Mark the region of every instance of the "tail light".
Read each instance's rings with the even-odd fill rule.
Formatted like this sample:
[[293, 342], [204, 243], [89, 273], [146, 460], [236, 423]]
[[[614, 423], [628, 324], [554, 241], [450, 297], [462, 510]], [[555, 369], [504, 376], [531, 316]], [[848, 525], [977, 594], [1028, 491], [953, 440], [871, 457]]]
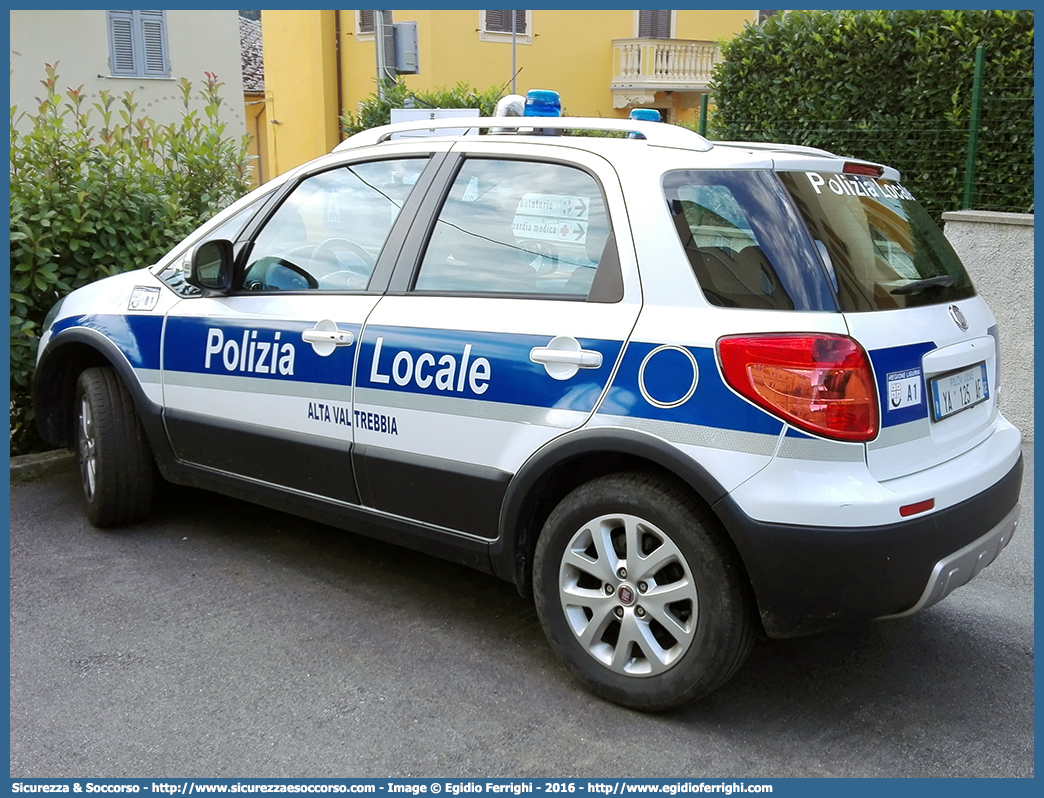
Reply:
[[849, 337], [821, 334], [772, 334], [721, 338], [717, 345], [724, 378], [732, 388], [756, 404], [800, 429], [822, 436], [845, 441], [861, 442], [873, 439], [878, 431], [878, 406], [874, 381], [867, 356], [860, 345]]

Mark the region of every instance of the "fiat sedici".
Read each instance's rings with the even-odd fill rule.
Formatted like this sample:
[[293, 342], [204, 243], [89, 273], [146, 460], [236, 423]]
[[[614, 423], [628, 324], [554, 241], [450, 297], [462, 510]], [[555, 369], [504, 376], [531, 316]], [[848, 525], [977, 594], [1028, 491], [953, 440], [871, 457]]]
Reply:
[[375, 128], [351, 137], [330, 153], [258, 189], [216, 216], [154, 266], [102, 280], [64, 297], [47, 318], [34, 379], [37, 421], [47, 440], [78, 452], [87, 515], [99, 528], [134, 523], [147, 515], [156, 478], [201, 487], [454, 560], [510, 581], [532, 598], [550, 644], [575, 676], [600, 697], [646, 711], [677, 706], [715, 691], [741, 666], [758, 634], [784, 638], [922, 610], [973, 578], [1009, 542], [1018, 522], [1022, 467], [1020, 434], [998, 411], [1000, 372], [997, 323], [948, 243], [893, 168], [803, 147], [710, 141], [679, 127], [649, 121], [557, 118], [552, 95], [536, 92], [522, 117], [469, 118], [460, 136], [461, 119]]

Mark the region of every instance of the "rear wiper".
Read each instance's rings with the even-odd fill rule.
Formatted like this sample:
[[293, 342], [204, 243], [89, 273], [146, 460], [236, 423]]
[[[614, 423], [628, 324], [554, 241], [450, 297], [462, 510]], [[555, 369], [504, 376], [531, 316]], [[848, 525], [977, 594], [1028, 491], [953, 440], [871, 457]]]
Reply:
[[889, 293], [893, 295], [904, 295], [916, 293], [931, 288], [947, 288], [953, 286], [956, 282], [956, 278], [950, 275], [940, 275], [932, 277], [914, 281], [893, 289]]

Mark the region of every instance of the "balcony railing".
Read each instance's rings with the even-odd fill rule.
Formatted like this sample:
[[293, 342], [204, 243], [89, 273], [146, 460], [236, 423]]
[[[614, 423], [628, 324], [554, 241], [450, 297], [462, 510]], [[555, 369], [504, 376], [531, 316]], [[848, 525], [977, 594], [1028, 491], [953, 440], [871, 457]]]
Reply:
[[657, 39], [638, 38], [613, 40], [613, 76], [611, 88], [615, 91], [637, 90], [642, 91], [706, 91], [713, 68], [720, 58], [720, 50], [714, 42], [672, 39]]

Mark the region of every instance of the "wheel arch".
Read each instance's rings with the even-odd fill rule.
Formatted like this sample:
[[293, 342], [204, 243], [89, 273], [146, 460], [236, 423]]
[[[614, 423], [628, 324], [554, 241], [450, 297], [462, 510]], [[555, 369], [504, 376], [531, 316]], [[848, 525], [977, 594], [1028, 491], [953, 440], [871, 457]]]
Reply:
[[565, 435], [546, 445], [525, 463], [509, 484], [501, 509], [499, 536], [490, 549], [491, 563], [494, 573], [514, 583], [523, 596], [531, 595], [533, 554], [537, 538], [545, 520], [557, 504], [573, 489], [594, 478], [621, 471], [640, 471], [654, 474], [676, 483], [710, 508], [727, 493], [719, 482], [702, 466], [666, 442], [637, 431], [622, 429], [594, 429], [589, 428]]
[[61, 332], [50, 340], [34, 371], [33, 382], [33, 399], [38, 430], [45, 441], [58, 446], [69, 448], [74, 440], [75, 419], [74, 400], [77, 382], [81, 373], [90, 367], [111, 367], [131, 396], [154, 455], [158, 454], [166, 445], [160, 407], [154, 404], [145, 393], [129, 361], [116, 345], [100, 332], [86, 327], [74, 327]]

